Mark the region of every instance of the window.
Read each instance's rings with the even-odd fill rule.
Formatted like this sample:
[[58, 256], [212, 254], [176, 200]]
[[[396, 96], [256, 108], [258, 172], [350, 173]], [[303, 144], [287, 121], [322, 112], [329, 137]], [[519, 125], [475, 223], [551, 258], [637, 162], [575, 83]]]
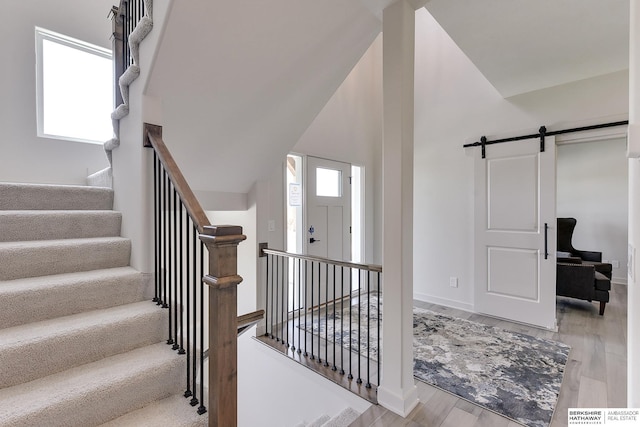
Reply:
[[341, 171], [337, 170], [321, 168], [316, 168], [316, 195], [323, 197], [342, 197], [342, 176]]
[[113, 132], [110, 116], [113, 109], [113, 69], [110, 51], [100, 47], [40, 28], [36, 27], [36, 60], [37, 134], [41, 137], [96, 143], [102, 143], [111, 138]]

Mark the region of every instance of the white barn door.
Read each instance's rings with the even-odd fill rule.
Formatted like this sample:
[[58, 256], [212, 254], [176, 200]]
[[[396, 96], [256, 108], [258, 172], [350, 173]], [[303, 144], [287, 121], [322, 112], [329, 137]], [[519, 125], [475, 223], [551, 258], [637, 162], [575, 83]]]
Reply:
[[545, 152], [540, 152], [540, 139], [534, 139], [486, 146], [486, 158], [482, 159], [480, 148], [475, 149], [475, 271], [474, 304], [476, 312], [551, 329], [555, 328], [556, 222], [556, 189], [555, 138], [545, 137]]

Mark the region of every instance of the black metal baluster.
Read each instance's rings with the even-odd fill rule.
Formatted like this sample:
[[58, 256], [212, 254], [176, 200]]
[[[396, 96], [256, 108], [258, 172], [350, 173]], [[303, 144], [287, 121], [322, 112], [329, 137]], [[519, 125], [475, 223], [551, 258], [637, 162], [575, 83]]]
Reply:
[[284, 304], [284, 297], [286, 289], [287, 283], [286, 285], [285, 272], [285, 265], [284, 265], [286, 257], [280, 257], [279, 261], [281, 290], [280, 293], [280, 313], [279, 311], [280, 319], [280, 328], [281, 340], [282, 344], [285, 344], [285, 338], [284, 340], [285, 331], [284, 318], [284, 314], [286, 311]]
[[[167, 171], [165, 169], [164, 202], [163, 210], [165, 231], [164, 247], [164, 265], [165, 269], [164, 274], [164, 295], [162, 307], [165, 308], [169, 308], [168, 302], [169, 302], [168, 282], [170, 277], [169, 274], [169, 265], [170, 253], [167, 255], [170, 245], [169, 241], [170, 237], [169, 224], [168, 204], [169, 194], [169, 179]], [[169, 339], [171, 336], [171, 331], [169, 327]]]
[[279, 255], [275, 263], [275, 280], [274, 284], [275, 288], [275, 319], [276, 341], [280, 343], [279, 329], [278, 325], [280, 314], [279, 310], [280, 294], [280, 288], [281, 284], [279, 275], [280, 269], [281, 258]]
[[353, 349], [352, 348], [353, 341], [352, 340], [352, 312], [353, 308], [352, 301], [352, 296], [353, 292], [352, 285], [352, 277], [353, 269], [349, 267], [349, 370], [348, 379], [353, 379], [352, 370]]
[[127, 3], [123, 3], [124, 10], [122, 18], [123, 20], [123, 40], [124, 44], [123, 53], [124, 60], [123, 62], [125, 71], [129, 65], [129, 47], [128, 43], [129, 33], [129, 8]]
[[344, 365], [344, 351], [345, 347], [344, 336], [344, 299], [345, 301], [344, 294], [344, 266], [341, 266], [341, 308], [340, 312], [341, 332], [341, 347], [340, 351], [341, 353], [340, 374], [343, 375], [345, 374]]
[[[192, 396], [191, 385], [191, 358], [190, 315], [190, 282], [189, 284], [191, 259], [190, 252], [190, 237], [189, 226], [191, 222], [190, 218], [188, 215], [187, 218], [185, 231], [186, 243], [185, 241], [186, 255], [186, 310], [185, 314], [186, 318], [186, 354], [187, 374], [186, 378], [187, 386], [184, 396], [186, 398]], [[191, 227], [195, 227], [192, 223]]]
[[173, 302], [174, 324], [174, 336], [172, 349], [177, 350], [179, 349], [177, 333], [178, 335], [178, 297], [177, 293], [178, 289], [178, 250], [177, 248], [180, 243], [178, 243], [177, 218], [177, 192], [175, 186], [173, 188], [173, 232], [172, 232], [174, 248], [173, 249], [173, 275], [174, 279], [173, 284]]
[[164, 264], [165, 262], [164, 247], [166, 235], [164, 232], [164, 208], [163, 210], [164, 202], [164, 170], [161, 164], [158, 179], [159, 177], [159, 216], [160, 228], [158, 232], [159, 234], [159, 282], [160, 280], [159, 297], [156, 304], [162, 306], [164, 297], [164, 284], [165, 280], [164, 275]]
[[278, 283], [277, 282], [277, 271], [276, 267], [278, 258], [275, 254], [272, 259], [271, 270], [272, 280], [271, 301], [272, 315], [271, 334], [271, 338], [274, 339], [277, 337], [277, 322], [276, 299], [276, 295]]
[[297, 318], [298, 328], [298, 349], [297, 351], [300, 355], [301, 351], [301, 329], [300, 320], [301, 320], [300, 316], [300, 312], [302, 305], [302, 300], [301, 289], [302, 291], [301, 282], [301, 260], [302, 259], [298, 258], [298, 314]]
[[281, 307], [280, 312], [281, 324], [280, 322], [281, 340], [282, 344], [285, 344], [285, 315], [286, 311], [285, 300], [285, 295], [287, 286], [286, 279], [285, 265], [286, 257], [280, 257], [280, 276], [281, 290], [280, 301]]
[[205, 247], [204, 242], [200, 241], [200, 270], [201, 274], [200, 279], [200, 317], [201, 321], [200, 334], [200, 400], [200, 406], [197, 412], [201, 415], [207, 412], [206, 408], [204, 405], [204, 329], [205, 325], [204, 312], [204, 281], [202, 280], [205, 274], [204, 263], [204, 255]]
[[371, 272], [367, 269], [367, 378], [366, 387], [371, 389], [370, 376], [370, 331], [371, 327], [370, 323], [371, 313], [371, 308], [370, 287], [371, 283], [370, 282], [370, 276]]
[[293, 279], [292, 288], [292, 299], [291, 322], [291, 346], [292, 354], [295, 354], [296, 346], [296, 340], [295, 331], [297, 319], [296, 318], [296, 309], [297, 311], [296, 302], [296, 289], [299, 293], [299, 287], [297, 287], [296, 260], [294, 257], [291, 261], [293, 271], [292, 272], [292, 281]]
[[360, 269], [358, 269], [358, 321], [358, 364], [357, 368], [358, 370], [358, 374], [357, 383], [360, 384], [362, 383], [361, 374], [361, 349], [362, 343], [361, 345], [362, 335], [362, 307], [361, 284], [361, 277], [362, 273]]
[[158, 302], [159, 286], [159, 270], [158, 266], [159, 260], [159, 242], [158, 229], [159, 221], [158, 217], [159, 213], [158, 204], [158, 174], [157, 176], [158, 168], [158, 160], [157, 153], [153, 149], [153, 162], [154, 166], [153, 170], [154, 192], [154, 295], [153, 302]]
[[197, 398], [197, 392], [196, 388], [197, 384], [197, 328], [198, 325], [197, 320], [197, 285], [198, 281], [197, 260], [197, 230], [194, 223], [192, 244], [193, 252], [193, 261], [192, 259], [193, 271], [192, 281], [193, 289], [193, 310], [192, 314], [193, 336], [193, 347], [192, 362], [193, 368], [192, 372], [193, 396], [190, 402], [190, 406], [196, 406], [199, 402]]
[[171, 194], [172, 185], [167, 176], [168, 183], [167, 190], [167, 234], [168, 246], [167, 269], [167, 273], [168, 289], [166, 305], [169, 310], [168, 315], [168, 321], [169, 335], [166, 343], [169, 345], [173, 344], [172, 333], [173, 329], [172, 320], [171, 305], [174, 304], [172, 289], [173, 291], [174, 282], [172, 279], [173, 268], [172, 263], [173, 255], [172, 250], [173, 238], [172, 240], [173, 235], [171, 227], [172, 217], [172, 208], [171, 210], [172, 201]]
[[289, 283], [289, 271], [290, 265], [288, 256], [282, 259], [286, 266], [285, 271], [286, 272], [285, 276], [285, 294], [284, 303], [285, 311], [284, 309], [285, 323], [286, 342], [286, 346], [288, 349], [290, 345], [289, 334], [289, 292], [290, 288]]
[[333, 305], [333, 363], [332, 370], [335, 371], [337, 370], [336, 361], [336, 301], [335, 303], [336, 295], [336, 266], [334, 263], [332, 267], [333, 277], [333, 296], [334, 300]]
[[380, 363], [382, 353], [380, 336], [381, 334], [381, 320], [382, 314], [381, 312], [380, 301], [382, 301], [381, 273], [379, 271], [377, 274], [378, 300], [377, 298], [377, 314], [378, 312], [377, 321], [377, 353], [378, 351], [377, 360], [377, 385], [380, 385], [381, 372], [380, 371]]
[[[273, 331], [271, 324], [271, 319], [269, 315], [273, 316], [273, 310], [269, 310], [269, 262], [272, 258], [273, 255], [267, 254], [267, 277], [266, 284], [267, 282], [267, 287], [264, 298], [264, 307], [265, 311], [264, 318], [264, 328], [265, 326], [264, 333], [266, 337], [270, 336], [269, 332], [270, 328]], [[271, 282], [271, 288], [273, 292], [273, 279]]]
[[179, 230], [179, 260], [180, 271], [179, 276], [180, 280], [179, 287], [179, 300], [180, 302], [179, 307], [180, 333], [179, 331], [180, 341], [178, 354], [185, 354], [183, 335], [184, 329], [184, 305], [185, 307], [184, 294], [185, 271], [184, 267], [185, 263], [183, 256], [183, 247], [185, 242], [183, 240], [183, 229], [186, 237], [188, 229], [188, 223], [183, 222], [183, 204], [180, 200], [179, 207], [179, 221], [180, 225]]
[[[314, 349], [314, 335], [313, 331], [314, 325], [313, 320], [314, 322], [314, 294], [315, 290], [314, 281], [315, 276], [314, 273], [314, 263], [312, 260], [311, 265], [311, 324], [310, 322], [311, 328], [311, 360], [315, 360]], [[319, 330], [319, 324], [318, 327]]]
[[[308, 307], [307, 306], [307, 291], [309, 288], [309, 283], [306, 279], [308, 276], [308, 262], [309, 261], [305, 260], [305, 290], [304, 319], [305, 323], [304, 344], [304, 357], [308, 356], [307, 347], [307, 336], [309, 333], [309, 328], [307, 318]], [[311, 327], [311, 334], [312, 332], [312, 325]]]
[[325, 263], [325, 357], [324, 366], [327, 367], [329, 366], [328, 359], [328, 316], [329, 296], [328, 292], [329, 292], [329, 283], [328, 277], [329, 279], [328, 268], [328, 263]]

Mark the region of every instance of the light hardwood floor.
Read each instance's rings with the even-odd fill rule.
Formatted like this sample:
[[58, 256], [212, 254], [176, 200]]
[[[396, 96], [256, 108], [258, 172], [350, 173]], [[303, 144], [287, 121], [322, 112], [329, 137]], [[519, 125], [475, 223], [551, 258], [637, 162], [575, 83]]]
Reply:
[[[415, 301], [416, 306], [523, 333], [557, 340], [571, 345], [571, 350], [551, 427], [562, 427], [567, 425], [567, 409], [574, 407], [626, 407], [627, 286], [614, 284], [604, 316], [599, 316], [597, 303], [564, 298], [557, 298], [557, 316], [559, 329], [556, 333], [436, 305]], [[379, 406], [373, 406], [350, 426], [355, 427], [515, 427], [519, 424], [417, 380], [420, 403], [405, 419]]]

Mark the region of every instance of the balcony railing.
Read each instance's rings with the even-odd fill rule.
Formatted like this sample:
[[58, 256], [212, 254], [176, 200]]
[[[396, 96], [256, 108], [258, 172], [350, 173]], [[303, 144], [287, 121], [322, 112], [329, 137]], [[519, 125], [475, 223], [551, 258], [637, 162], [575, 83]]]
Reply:
[[375, 392], [380, 382], [381, 328], [381, 308], [382, 300], [381, 283], [382, 267], [377, 265], [367, 265], [295, 254], [265, 248], [266, 262], [265, 334], [263, 340], [270, 341], [291, 357], [316, 370], [338, 383], [370, 400], [375, 401]]

